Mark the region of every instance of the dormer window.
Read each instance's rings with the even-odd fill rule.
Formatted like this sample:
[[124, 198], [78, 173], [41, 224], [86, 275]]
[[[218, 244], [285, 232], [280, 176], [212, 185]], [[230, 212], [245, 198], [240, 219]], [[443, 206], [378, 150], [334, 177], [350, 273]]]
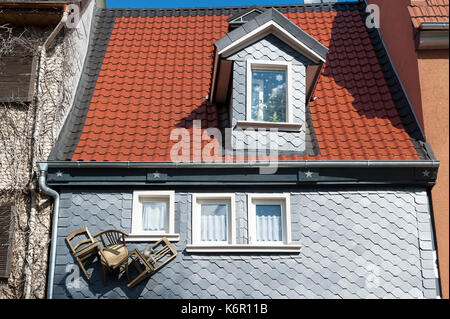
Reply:
[[289, 89], [291, 73], [291, 68], [290, 63], [284, 62], [261, 61], [247, 60], [247, 121], [278, 123], [287, 123], [291, 120], [290, 111], [289, 95], [291, 90]]
[[240, 147], [236, 143], [244, 143], [244, 148], [249, 147], [247, 143], [253, 143], [260, 131], [263, 135], [269, 129], [282, 144], [280, 150], [304, 152], [306, 124], [306, 107], [326, 57], [328, 49], [274, 8], [262, 12], [262, 8], [253, 8], [229, 19], [229, 24], [241, 24], [215, 43], [216, 51], [210, 101], [223, 106], [230, 105], [230, 115], [233, 132], [232, 143], [234, 147]]

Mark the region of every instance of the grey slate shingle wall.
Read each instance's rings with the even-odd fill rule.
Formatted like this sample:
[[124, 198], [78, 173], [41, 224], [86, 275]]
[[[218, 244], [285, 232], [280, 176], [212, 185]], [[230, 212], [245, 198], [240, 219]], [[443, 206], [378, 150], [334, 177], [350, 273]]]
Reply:
[[[306, 134], [305, 105], [306, 65], [312, 64], [309, 60], [277, 38], [272, 35], [270, 35], [232, 55], [228, 59], [234, 61], [233, 72], [233, 82], [231, 122], [233, 128], [236, 128], [237, 121], [246, 121], [246, 76], [247, 60], [258, 60], [292, 62], [292, 107], [293, 123], [303, 124], [300, 132], [278, 132], [276, 135], [278, 140], [273, 142], [278, 146], [280, 151], [285, 151], [296, 152], [304, 154], [306, 147]], [[246, 149], [248, 145], [255, 145], [256, 132], [233, 130], [233, 144], [234, 148], [242, 144]]]
[[[435, 298], [437, 293], [433, 243], [427, 194], [425, 190], [408, 188], [396, 189], [349, 189], [343, 190], [304, 190], [291, 192], [292, 240], [303, 245], [300, 254], [189, 254], [184, 249], [191, 239], [191, 194], [177, 192], [175, 208], [175, 231], [180, 233], [180, 241], [175, 244], [179, 254], [173, 261], [140, 285], [132, 289], [126, 288], [126, 280], [109, 277], [108, 283], [104, 287], [100, 264], [96, 260], [86, 265], [94, 283], [88, 286], [83, 277], [80, 282], [74, 281], [74, 274], [78, 271], [64, 239], [73, 230], [87, 226], [92, 234], [108, 228], [115, 228], [130, 232], [131, 225], [132, 190], [86, 190], [62, 190], [59, 222], [54, 293], [54, 298], [272, 298]], [[247, 197], [245, 191], [236, 189], [236, 227], [244, 226], [236, 231], [237, 243], [247, 243], [246, 216]], [[130, 244], [130, 249], [137, 246], [143, 248], [146, 244]]]

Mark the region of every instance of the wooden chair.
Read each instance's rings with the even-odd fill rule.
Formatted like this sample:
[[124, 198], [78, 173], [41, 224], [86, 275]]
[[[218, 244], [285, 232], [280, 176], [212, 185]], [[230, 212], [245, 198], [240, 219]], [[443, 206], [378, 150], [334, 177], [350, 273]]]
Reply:
[[[128, 262], [125, 265], [125, 269], [129, 282], [127, 287], [132, 288], [141, 282], [144, 278], [157, 271], [177, 256], [177, 252], [173, 246], [167, 238], [164, 237], [142, 252], [135, 248], [127, 257]], [[138, 272], [138, 276], [130, 281], [129, 271], [128, 266], [133, 265]]]
[[127, 260], [128, 252], [126, 244], [125, 239], [128, 235], [122, 231], [116, 230], [105, 230], [93, 236], [100, 239], [102, 246], [99, 252], [102, 266], [104, 283], [106, 284], [106, 274], [108, 271], [111, 272], [115, 270], [120, 268], [123, 264]]
[[173, 246], [167, 238], [163, 236], [163, 238], [144, 251], [144, 256], [150, 256], [146, 259], [154, 269], [154, 271], [157, 271], [171, 260], [177, 256], [177, 252]]
[[[66, 240], [69, 246], [74, 257], [77, 261], [83, 273], [90, 283], [92, 283], [91, 279], [87, 273], [83, 263], [84, 260], [98, 253], [99, 249], [99, 245], [97, 241], [95, 241], [91, 235], [86, 227], [75, 231], [66, 237]], [[72, 241], [75, 241], [79, 236], [83, 236], [87, 238], [80, 241], [74, 245], [73, 245]]]

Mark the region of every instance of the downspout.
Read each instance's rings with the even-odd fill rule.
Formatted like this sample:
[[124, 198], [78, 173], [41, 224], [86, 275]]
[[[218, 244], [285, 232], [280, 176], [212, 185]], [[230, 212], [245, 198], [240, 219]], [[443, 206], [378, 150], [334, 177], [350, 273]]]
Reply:
[[64, 26], [67, 21], [68, 14], [67, 10], [67, 6], [64, 7], [63, 15], [59, 23], [58, 24], [46, 40], [43, 45], [43, 48], [44, 52], [48, 49], [50, 45], [61, 30]]
[[52, 189], [47, 186], [46, 181], [48, 165], [47, 163], [38, 163], [39, 173], [39, 186], [41, 191], [45, 194], [50, 196], [54, 199], [53, 214], [52, 222], [51, 227], [51, 243], [49, 265], [48, 279], [47, 290], [47, 299], [52, 299], [53, 295], [53, 285], [54, 279], [55, 261], [56, 251], [57, 233], [58, 225], [59, 209], [59, 205], [60, 197], [58, 192]]

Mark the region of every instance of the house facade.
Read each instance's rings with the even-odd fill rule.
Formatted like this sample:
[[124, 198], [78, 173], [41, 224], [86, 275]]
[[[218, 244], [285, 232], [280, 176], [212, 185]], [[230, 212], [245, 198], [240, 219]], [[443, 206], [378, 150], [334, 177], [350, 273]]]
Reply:
[[[39, 163], [41, 190], [55, 198], [49, 268], [48, 298], [436, 298], [440, 296], [434, 235], [428, 191], [434, 185], [439, 164], [425, 140], [376, 30], [367, 25], [367, 13], [362, 3], [308, 5], [148, 10], [94, 9], [89, 47], [74, 103], [48, 161]], [[127, 288], [126, 278], [110, 275], [104, 285], [100, 263], [96, 257], [85, 265], [92, 283], [82, 276], [66, 242], [66, 236], [86, 226], [92, 235], [109, 228], [127, 232], [127, 248], [144, 249], [162, 237], [169, 239], [179, 254], [174, 259], [135, 288]]]

